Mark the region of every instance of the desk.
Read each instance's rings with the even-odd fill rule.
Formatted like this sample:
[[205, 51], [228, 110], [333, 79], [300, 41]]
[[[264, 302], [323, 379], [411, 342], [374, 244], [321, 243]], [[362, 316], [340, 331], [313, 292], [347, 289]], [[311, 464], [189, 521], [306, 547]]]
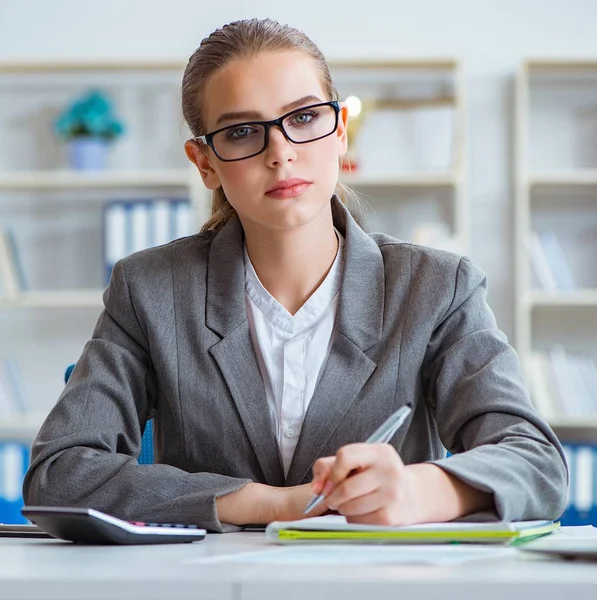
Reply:
[[87, 600], [140, 598], [147, 600], [193, 599], [224, 600], [406, 600], [410, 599], [425, 600], [531, 600], [594, 600], [597, 596], [597, 564], [562, 561], [522, 554], [505, 558], [481, 560], [448, 567], [414, 566], [403, 565], [354, 567], [275, 566], [239, 564], [189, 564], [184, 562], [194, 558], [271, 548], [263, 533], [245, 532], [230, 534], [210, 534], [205, 541], [182, 545], [110, 547], [80, 546], [54, 540], [0, 539], [0, 599]]

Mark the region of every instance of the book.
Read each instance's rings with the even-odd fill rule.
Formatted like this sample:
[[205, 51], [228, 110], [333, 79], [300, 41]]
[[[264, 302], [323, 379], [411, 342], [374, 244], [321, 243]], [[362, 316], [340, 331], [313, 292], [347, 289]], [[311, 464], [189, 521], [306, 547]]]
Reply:
[[579, 397], [578, 388], [575, 376], [571, 367], [571, 358], [562, 346], [556, 345], [549, 350], [550, 358], [554, 375], [555, 385], [562, 409], [562, 414], [575, 417], [579, 417], [587, 413], [586, 408]]
[[545, 252], [539, 234], [535, 232], [531, 232], [526, 242], [527, 249], [535, 277], [541, 289], [552, 291], [558, 290], [558, 287], [552, 269]]
[[4, 293], [10, 295], [18, 294], [26, 287], [23, 270], [18, 258], [17, 250], [13, 232], [9, 229], [0, 229], [0, 290]]
[[540, 352], [532, 352], [529, 358], [528, 365], [528, 376], [532, 400], [534, 405], [544, 418], [549, 421], [555, 420], [562, 413], [561, 408], [558, 404], [559, 400], [557, 396], [553, 379], [553, 374], [548, 356]]
[[485, 522], [463, 522], [431, 523], [408, 526], [376, 526], [348, 523], [343, 516], [330, 515], [294, 521], [275, 521], [266, 526], [266, 535], [269, 540], [282, 544], [303, 543], [363, 543], [386, 544], [425, 544], [458, 543], [510, 544], [525, 541], [549, 534], [560, 527], [559, 522], [543, 520], [512, 522], [505, 521]]
[[540, 242], [545, 256], [552, 272], [557, 288], [561, 290], [572, 290], [577, 288], [576, 283], [569, 264], [557, 235], [553, 230], [546, 230], [539, 233]]

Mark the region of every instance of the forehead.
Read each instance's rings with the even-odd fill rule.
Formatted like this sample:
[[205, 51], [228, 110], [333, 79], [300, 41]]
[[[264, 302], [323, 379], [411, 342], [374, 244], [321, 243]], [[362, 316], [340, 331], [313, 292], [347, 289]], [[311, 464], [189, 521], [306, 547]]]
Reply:
[[302, 97], [309, 95], [317, 96], [323, 101], [328, 100], [322, 86], [318, 69], [314, 60], [304, 52], [294, 51], [292, 52], [265, 52], [251, 58], [234, 60], [212, 76], [206, 86], [203, 107], [203, 116], [208, 130], [212, 128], [221, 114], [230, 112], [253, 111], [261, 113], [264, 119], [272, 119], [280, 115], [282, 107]]

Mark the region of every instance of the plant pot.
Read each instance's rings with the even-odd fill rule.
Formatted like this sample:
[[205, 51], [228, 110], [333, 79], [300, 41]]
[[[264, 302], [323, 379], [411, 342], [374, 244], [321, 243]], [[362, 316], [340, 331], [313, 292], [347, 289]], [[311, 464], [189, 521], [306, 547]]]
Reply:
[[71, 139], [68, 143], [68, 156], [70, 165], [72, 169], [81, 171], [98, 170], [104, 170], [107, 164], [107, 160], [109, 143], [107, 140], [101, 138], [85, 137]]

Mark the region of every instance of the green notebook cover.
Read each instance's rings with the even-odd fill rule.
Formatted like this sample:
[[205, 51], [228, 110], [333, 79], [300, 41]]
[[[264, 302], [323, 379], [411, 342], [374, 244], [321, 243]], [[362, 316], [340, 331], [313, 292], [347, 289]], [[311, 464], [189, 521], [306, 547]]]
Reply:
[[285, 544], [306, 542], [337, 543], [382, 543], [405, 544], [470, 543], [516, 544], [549, 534], [560, 527], [559, 522], [545, 521], [506, 522], [502, 521], [477, 523], [465, 522], [436, 523], [398, 527], [378, 527], [355, 524], [348, 524], [344, 518], [332, 516], [315, 518], [289, 522], [273, 522], [266, 527], [266, 535], [272, 541]]

